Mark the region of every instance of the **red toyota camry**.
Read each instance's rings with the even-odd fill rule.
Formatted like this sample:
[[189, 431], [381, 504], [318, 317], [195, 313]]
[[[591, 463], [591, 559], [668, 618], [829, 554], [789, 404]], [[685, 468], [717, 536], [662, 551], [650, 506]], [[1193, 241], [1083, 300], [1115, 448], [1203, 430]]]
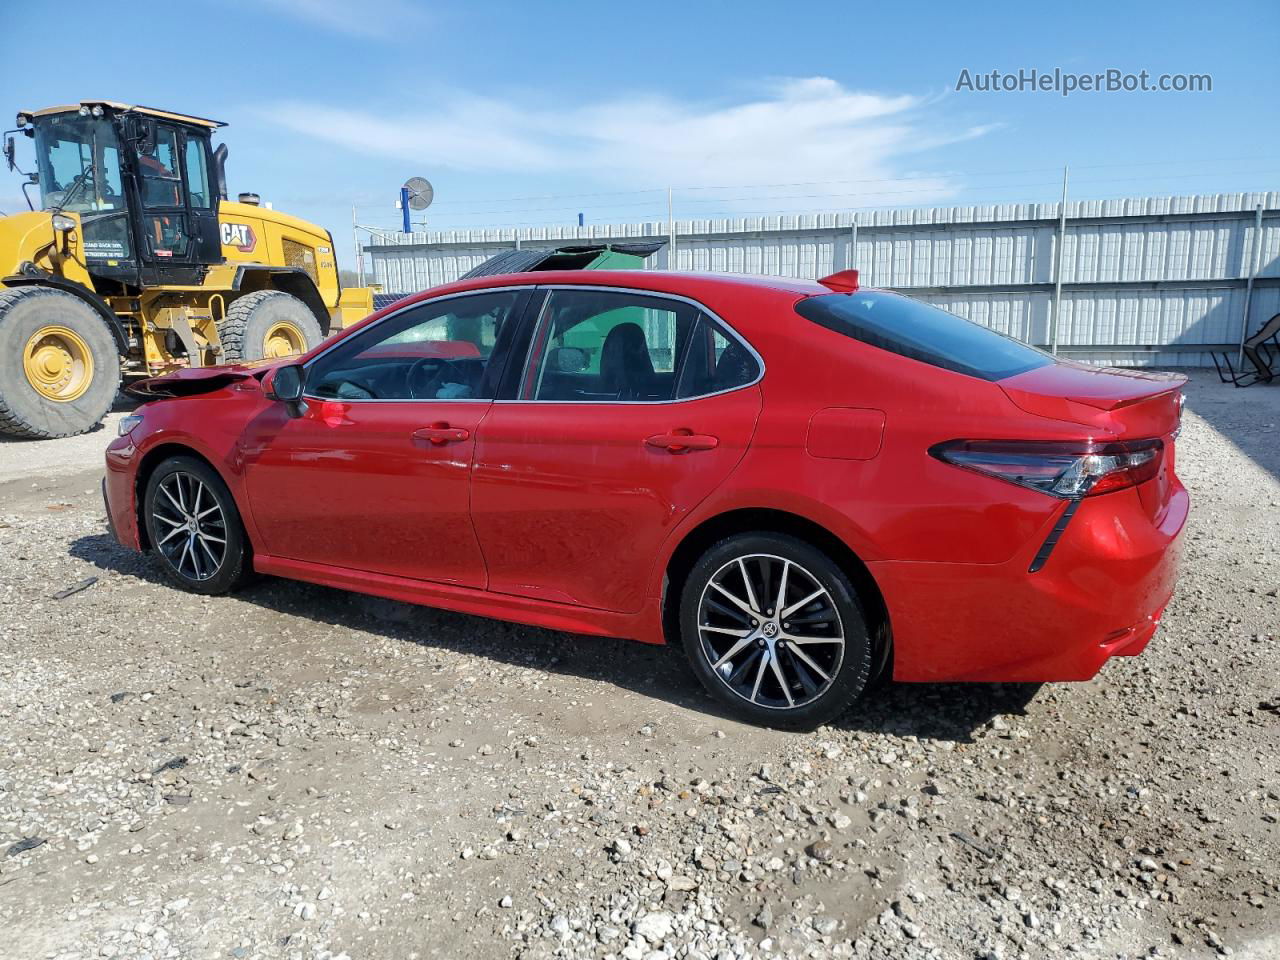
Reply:
[[812, 726], [843, 712], [881, 670], [902, 681], [1057, 681], [1089, 679], [1110, 656], [1138, 654], [1147, 644], [1171, 594], [1188, 497], [1173, 468], [1184, 378], [1091, 368], [1061, 360], [922, 302], [859, 286], [852, 270], [818, 282], [641, 271], [552, 271], [485, 277], [437, 288], [393, 305], [292, 362], [185, 370], [144, 384], [154, 399], [127, 418], [107, 453], [106, 497], [114, 535], [127, 547], [151, 551], [176, 584], [202, 594], [229, 591], [253, 571], [572, 632], [681, 643], [694, 672], [710, 692], [744, 718], [769, 725]]

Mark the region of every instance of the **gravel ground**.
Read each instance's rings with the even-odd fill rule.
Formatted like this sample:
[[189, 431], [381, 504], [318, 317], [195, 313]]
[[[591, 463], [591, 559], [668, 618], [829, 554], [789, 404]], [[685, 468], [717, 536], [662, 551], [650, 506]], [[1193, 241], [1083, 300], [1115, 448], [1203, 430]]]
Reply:
[[[301, 960], [527, 957], [718, 958], [763, 957], [1280, 957], [1280, 664], [1280, 388], [1235, 391], [1199, 377], [1192, 387], [1179, 468], [1194, 497], [1180, 589], [1155, 640], [1143, 657], [1113, 662], [1090, 684], [1031, 686], [885, 685], [845, 724], [801, 736], [749, 728], [722, 717], [671, 653], [635, 644], [570, 637], [267, 579], [230, 598], [202, 599], [163, 586], [146, 561], [115, 546], [104, 530], [97, 484], [105, 432], [68, 441], [0, 444], [0, 951], [6, 958], [287, 958]], [[52, 594], [92, 576], [97, 583], [61, 600]]]

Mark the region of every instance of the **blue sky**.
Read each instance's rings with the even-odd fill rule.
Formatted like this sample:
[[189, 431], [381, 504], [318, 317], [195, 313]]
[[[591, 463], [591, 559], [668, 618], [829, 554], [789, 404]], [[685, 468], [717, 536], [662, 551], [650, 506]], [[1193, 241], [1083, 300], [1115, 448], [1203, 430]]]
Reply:
[[[677, 218], [883, 207], [1057, 199], [1063, 163], [1071, 164], [1073, 198], [1280, 189], [1280, 81], [1274, 64], [1280, 9], [1276, 3], [990, 3], [973, 13], [964, 5], [719, 2], [413, 2], [406, 0], [241, 0], [105, 4], [63, 0], [54, 24], [47, 9], [29, 4], [8, 10], [0, 83], [8, 112], [95, 96], [159, 106], [225, 120], [231, 192], [248, 190], [333, 230], [348, 261], [352, 204], [363, 223], [392, 228], [399, 185], [410, 175], [426, 176], [435, 184], [437, 203], [424, 215], [430, 228], [535, 224], [666, 219], [666, 188], [673, 186]], [[959, 73], [1020, 69], [1211, 74], [1208, 93], [956, 92]], [[17, 208], [17, 178], [1, 173], [0, 210]]]

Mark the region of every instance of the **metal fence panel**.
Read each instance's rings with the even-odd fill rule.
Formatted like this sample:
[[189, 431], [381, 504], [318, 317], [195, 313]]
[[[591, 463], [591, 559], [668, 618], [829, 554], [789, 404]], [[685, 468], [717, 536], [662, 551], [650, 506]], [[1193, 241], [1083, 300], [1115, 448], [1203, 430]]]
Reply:
[[[1257, 279], [1250, 302], [1248, 328], [1253, 329], [1280, 310], [1280, 192], [1069, 201], [1063, 246], [1060, 345], [1069, 355], [1090, 361], [1131, 365], [1208, 365], [1210, 354], [1195, 347], [1238, 343], [1244, 316], [1246, 279], [1256, 265]], [[1049, 343], [1059, 210], [1057, 203], [989, 205], [677, 221], [675, 257], [667, 247], [648, 262], [647, 268], [814, 278], [851, 266], [860, 269], [863, 283], [909, 293], [1005, 333], [1039, 344]], [[374, 281], [390, 292], [412, 292], [451, 281], [494, 254], [515, 248], [667, 237], [665, 221], [611, 225], [469, 230], [375, 236], [370, 244]], [[1255, 212], [1261, 205], [1264, 218], [1259, 232]]]

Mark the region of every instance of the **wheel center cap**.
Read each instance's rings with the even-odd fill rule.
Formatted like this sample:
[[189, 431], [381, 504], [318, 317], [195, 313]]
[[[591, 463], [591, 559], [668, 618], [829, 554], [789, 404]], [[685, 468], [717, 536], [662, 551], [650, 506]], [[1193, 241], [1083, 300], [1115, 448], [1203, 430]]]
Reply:
[[762, 630], [763, 635], [767, 638], [772, 638], [776, 636], [778, 632], [778, 627], [775, 622], [769, 621], [764, 624]]

